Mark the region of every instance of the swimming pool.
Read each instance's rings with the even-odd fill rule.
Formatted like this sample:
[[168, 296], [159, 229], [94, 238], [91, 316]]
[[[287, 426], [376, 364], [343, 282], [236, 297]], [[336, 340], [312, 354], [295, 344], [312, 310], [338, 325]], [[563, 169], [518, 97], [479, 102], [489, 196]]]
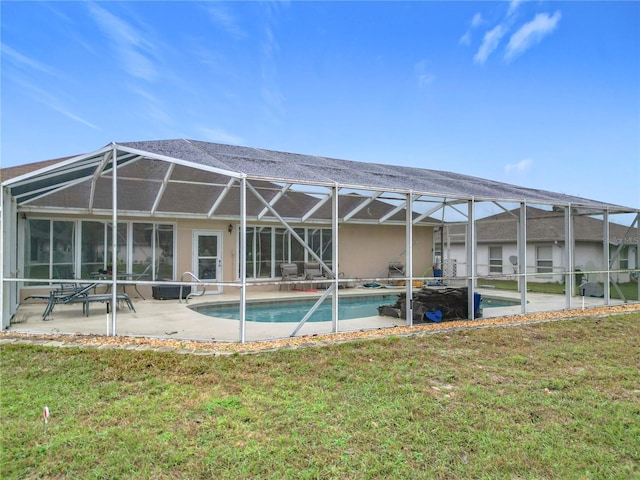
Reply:
[[[246, 321], [268, 323], [299, 323], [315, 303], [315, 299], [288, 300], [247, 302], [246, 309]], [[346, 320], [378, 315], [378, 307], [382, 305], [390, 305], [396, 303], [398, 294], [385, 294], [383, 295], [368, 295], [345, 297], [341, 297], [339, 303], [339, 320]], [[208, 304], [189, 306], [193, 310], [207, 316], [229, 319], [239, 320], [239, 303], [230, 304]], [[323, 322], [332, 320], [331, 299], [327, 298], [307, 321], [312, 322]], [[483, 297], [481, 307], [486, 308], [519, 305], [520, 301], [494, 297]]]
[[[316, 300], [312, 299], [298, 300], [248, 302], [246, 306], [246, 321], [270, 323], [286, 323], [293, 322], [297, 323], [304, 317], [314, 304]], [[381, 305], [394, 304], [398, 298], [397, 294], [387, 294], [385, 295], [376, 295], [341, 297], [339, 303], [339, 319], [344, 320], [374, 316], [379, 314], [377, 308]], [[189, 308], [205, 315], [215, 317], [239, 320], [239, 303], [234, 304], [208, 305], [196, 305]], [[332, 321], [331, 299], [327, 298], [307, 321], [312, 322]]]
[[512, 299], [501, 297], [496, 297], [486, 296], [482, 295], [481, 306], [482, 308], [505, 307], [516, 306], [521, 304], [520, 300]]

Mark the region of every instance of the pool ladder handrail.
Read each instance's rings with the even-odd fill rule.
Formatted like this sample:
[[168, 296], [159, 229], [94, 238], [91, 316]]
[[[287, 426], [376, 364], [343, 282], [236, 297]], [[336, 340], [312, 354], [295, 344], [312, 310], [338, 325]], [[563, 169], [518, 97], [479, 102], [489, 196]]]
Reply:
[[[185, 271], [181, 276], [181, 282], [184, 282], [185, 275], [189, 275], [197, 283], [202, 284], [202, 291], [197, 293], [198, 294], [192, 293], [188, 294], [185, 299], [185, 303], [188, 303], [189, 298], [197, 296], [203, 296], [206, 290], [206, 286], [196, 275], [189, 271]], [[181, 283], [180, 288], [178, 302], [182, 303], [183, 284]]]

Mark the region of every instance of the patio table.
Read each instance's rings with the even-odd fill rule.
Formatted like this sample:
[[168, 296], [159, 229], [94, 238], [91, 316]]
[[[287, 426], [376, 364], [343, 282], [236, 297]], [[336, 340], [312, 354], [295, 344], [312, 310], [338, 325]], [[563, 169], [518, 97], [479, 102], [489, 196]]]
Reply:
[[[148, 274], [139, 274], [123, 273], [115, 275], [117, 280], [123, 280], [132, 281], [139, 280]], [[113, 277], [113, 275], [109, 273], [99, 272], [92, 272], [90, 275], [97, 280], [111, 280]], [[137, 287], [136, 283], [133, 284], [135, 290], [137, 294], [142, 300], [146, 300], [144, 296], [140, 292]], [[127, 284], [121, 284], [124, 293], [126, 293], [126, 288]], [[110, 287], [110, 283], [105, 284]]]

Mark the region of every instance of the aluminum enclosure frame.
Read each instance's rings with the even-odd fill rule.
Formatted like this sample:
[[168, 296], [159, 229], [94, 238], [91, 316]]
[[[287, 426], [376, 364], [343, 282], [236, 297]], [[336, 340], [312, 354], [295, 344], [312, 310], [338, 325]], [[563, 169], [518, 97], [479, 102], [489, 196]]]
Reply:
[[[414, 276], [412, 269], [412, 238], [414, 225], [446, 226], [445, 210], [450, 209], [465, 215], [457, 205], [467, 205], [468, 239], [467, 260], [472, 269], [467, 279], [469, 290], [469, 305], [473, 305], [476, 281], [474, 232], [476, 205], [486, 202], [515, 202], [521, 205], [519, 229], [518, 265], [526, 265], [526, 206], [529, 202], [565, 208], [567, 239], [571, 239], [571, 211], [583, 209], [601, 212], [607, 220], [611, 213], [636, 214], [635, 224], [639, 224], [640, 210], [575, 197], [519, 187], [438, 171], [355, 162], [186, 140], [153, 142], [112, 143], [98, 150], [2, 182], [1, 216], [2, 220], [2, 260], [0, 267], [2, 314], [2, 328], [7, 329], [18, 305], [17, 289], [22, 282], [44, 280], [23, 278], [18, 271], [16, 256], [18, 214], [38, 212], [110, 215], [115, 229], [120, 216], [161, 218], [165, 216], [200, 219], [229, 218], [239, 220], [243, 233], [247, 227], [248, 192], [263, 205], [255, 218], [264, 221], [270, 212], [269, 221], [279, 223], [295, 236], [291, 223], [330, 223], [332, 232], [332, 269], [318, 259], [333, 281], [325, 296], [332, 295], [332, 332], [338, 332], [339, 281], [337, 261], [339, 250], [339, 224], [351, 221], [366, 222], [357, 215], [375, 202], [386, 202], [390, 207], [372, 223], [405, 225], [407, 269], [405, 281], [407, 298], [411, 300]], [[172, 178], [181, 167], [220, 179], [217, 184], [182, 179], [183, 184], [207, 188], [218, 188], [222, 191], [203, 213], [189, 212], [166, 212], [161, 209], [162, 201], [168, 190], [178, 182]], [[153, 182], [157, 190], [147, 210], [135, 210], [121, 206], [118, 198], [123, 182]], [[293, 186], [307, 186], [317, 202], [298, 215], [286, 217], [279, 214], [275, 206], [287, 193], [294, 190]], [[145, 161], [157, 161], [168, 166], [159, 180], [136, 179], [117, 172]], [[73, 191], [88, 180], [92, 183], [86, 206], [43, 205], [42, 201], [63, 194], [73, 197]], [[246, 264], [240, 261], [240, 282], [232, 284], [240, 288], [240, 320], [239, 341], [246, 342], [246, 293], [252, 282], [246, 279]], [[111, 175], [111, 208], [96, 206], [98, 183]], [[239, 190], [238, 215], [219, 213], [220, 207], [235, 190]], [[283, 186], [270, 198], [264, 198], [253, 185], [268, 182]], [[519, 270], [519, 277], [523, 313], [526, 313], [526, 270]], [[339, 218], [340, 196], [353, 200], [351, 208]], [[106, 333], [117, 336], [117, 309], [112, 308], [110, 328]], [[116, 290], [119, 283], [115, 265], [112, 278], [112, 302], [116, 302]], [[315, 217], [328, 202], [331, 206], [331, 218]], [[246, 258], [246, 240], [240, 235], [240, 258]], [[412, 325], [411, 302], [407, 302], [407, 325]], [[117, 246], [114, 235], [111, 244], [113, 258], [117, 258]], [[569, 260], [566, 266], [571, 280], [573, 266]], [[328, 167], [318, 166], [306, 168], [314, 162], [326, 163]], [[430, 176], [436, 176], [444, 186], [434, 183]], [[441, 220], [430, 217], [442, 210]], [[609, 288], [607, 284], [605, 302], [609, 302]], [[274, 167], [278, 174], [263, 172]], [[290, 165], [286, 172], [279, 170], [284, 165]], [[317, 257], [307, 244], [307, 252]], [[567, 308], [572, 303], [567, 292]], [[402, 181], [412, 184], [403, 189]], [[474, 194], [464, 194], [467, 187]], [[470, 318], [475, 316], [471, 307]], [[608, 258], [607, 277], [610, 267]]]

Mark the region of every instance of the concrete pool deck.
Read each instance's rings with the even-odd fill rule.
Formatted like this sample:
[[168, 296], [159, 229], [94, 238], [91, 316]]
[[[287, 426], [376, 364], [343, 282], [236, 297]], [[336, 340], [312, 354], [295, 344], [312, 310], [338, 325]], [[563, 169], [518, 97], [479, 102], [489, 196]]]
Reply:
[[[116, 332], [118, 336], [161, 338], [179, 340], [190, 340], [236, 342], [240, 339], [240, 321], [207, 316], [192, 310], [190, 306], [204, 304], [238, 302], [238, 293], [224, 293], [189, 299], [189, 304], [175, 300], [161, 300], [132, 298], [136, 312], [129, 311], [125, 305], [118, 309], [116, 317]], [[81, 304], [57, 305], [49, 319], [43, 322], [42, 317], [45, 305], [42, 301], [28, 301], [21, 304], [8, 331], [19, 333], [101, 335], [112, 335], [112, 319], [103, 304], [93, 304], [88, 317], [83, 316]], [[245, 340], [249, 342], [285, 338], [289, 337], [298, 323], [273, 323], [245, 322]], [[339, 332], [348, 332], [405, 326], [404, 319], [376, 316], [339, 321]], [[566, 310], [566, 299], [564, 295], [552, 295], [527, 292], [528, 313]], [[247, 294], [247, 301], [318, 298], [323, 292], [256, 292]], [[397, 294], [405, 291], [403, 287], [389, 287], [382, 289], [358, 288], [340, 290], [340, 296]], [[308, 322], [297, 332], [297, 336], [319, 335], [332, 333], [331, 322]], [[502, 317], [520, 314], [522, 309], [519, 305], [485, 308], [483, 312], [483, 318]], [[484, 296], [520, 300], [519, 292], [479, 288], [478, 292]], [[571, 308], [581, 308], [583, 300], [585, 307], [605, 306], [603, 298], [573, 297]], [[610, 305], [620, 305], [621, 301], [611, 300]]]

